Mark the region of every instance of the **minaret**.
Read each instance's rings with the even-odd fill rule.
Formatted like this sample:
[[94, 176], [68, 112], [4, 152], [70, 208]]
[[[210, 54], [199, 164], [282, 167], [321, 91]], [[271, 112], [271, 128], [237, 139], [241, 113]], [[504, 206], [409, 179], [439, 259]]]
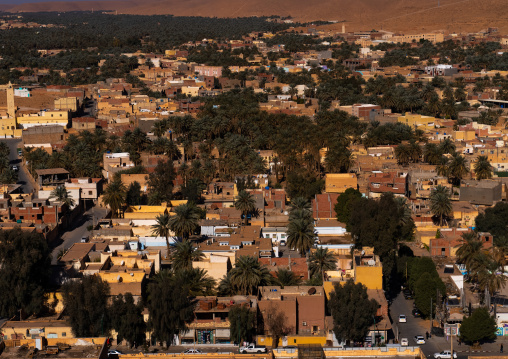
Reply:
[[7, 113], [9, 118], [15, 118], [16, 114], [15, 113], [16, 111], [14, 97], [14, 89], [10, 81], [6, 88], [7, 98]]

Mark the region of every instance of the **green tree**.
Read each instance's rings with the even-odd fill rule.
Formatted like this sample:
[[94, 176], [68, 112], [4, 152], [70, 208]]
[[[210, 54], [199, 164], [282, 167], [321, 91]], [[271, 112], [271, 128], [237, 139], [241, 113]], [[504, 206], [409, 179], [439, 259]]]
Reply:
[[146, 325], [142, 313], [144, 309], [142, 302], [135, 303], [132, 294], [129, 292], [124, 295], [120, 294], [117, 297], [113, 298], [109, 311], [112, 327], [117, 333], [117, 341], [120, 342], [124, 339], [129, 343], [131, 348], [144, 344], [146, 337]]
[[415, 304], [418, 309], [422, 314], [423, 316], [428, 317], [431, 315], [431, 302], [432, 304], [432, 310], [435, 311], [436, 306], [441, 303], [436, 303], [437, 296], [437, 292], [439, 289], [440, 296], [439, 301], [446, 292], [446, 288], [439, 276], [433, 275], [427, 272], [422, 274], [415, 284]]
[[313, 252], [311, 254], [308, 259], [308, 263], [310, 274], [312, 277], [316, 276], [322, 279], [324, 283], [324, 272], [336, 270], [336, 265], [337, 261], [333, 253], [326, 248], [319, 247]]
[[170, 221], [170, 216], [166, 213], [162, 214], [161, 214], [156, 217], [156, 224], [152, 225], [152, 235], [163, 237], [165, 238], [167, 247], [167, 257], [169, 258], [171, 252], [169, 240], [169, 235], [171, 230]]
[[49, 277], [51, 261], [49, 248], [45, 239], [39, 234], [22, 231], [18, 226], [12, 229], [0, 231], [0, 316], [10, 318], [22, 311], [28, 315], [38, 315], [44, 310], [44, 293]]
[[299, 250], [301, 257], [305, 256], [305, 253], [313, 246], [316, 237], [316, 233], [314, 229], [314, 225], [312, 222], [312, 218], [308, 217], [301, 218], [291, 218], [288, 224], [287, 235], [287, 244], [290, 248]]
[[297, 286], [301, 284], [301, 279], [296, 276], [295, 273], [288, 269], [284, 269], [280, 268], [275, 273], [275, 283], [283, 288], [286, 286]]
[[398, 164], [402, 165], [403, 166], [407, 166], [411, 160], [411, 151], [408, 145], [404, 144], [399, 144], [395, 149], [395, 155], [397, 159]]
[[233, 341], [237, 343], [241, 343], [245, 341], [251, 342], [255, 329], [255, 322], [256, 316], [254, 311], [250, 310], [250, 308], [242, 305], [236, 305], [229, 309], [228, 317], [230, 324], [230, 336]]
[[252, 295], [258, 286], [267, 285], [271, 283], [271, 276], [267, 268], [259, 263], [256, 258], [249, 256], [240, 256], [237, 260], [233, 268], [230, 272], [230, 280], [236, 291], [244, 295]]
[[182, 204], [174, 208], [175, 215], [169, 218], [169, 225], [172, 231], [179, 237], [186, 241], [188, 240], [190, 235], [198, 228], [198, 223], [200, 216], [198, 209], [194, 203], [188, 202], [189, 203]]
[[128, 206], [137, 206], [142, 204], [142, 199], [141, 188], [140, 184], [136, 181], [133, 181], [129, 186], [126, 193], [126, 202]]
[[177, 243], [175, 249], [171, 255], [173, 269], [178, 270], [183, 269], [187, 269], [192, 268], [192, 261], [199, 261], [205, 257], [202, 251], [194, 247], [190, 241], [185, 241]]
[[126, 193], [126, 189], [124, 185], [120, 180], [119, 176], [115, 176], [116, 178], [109, 184], [104, 192], [104, 196], [103, 197], [104, 203], [110, 207], [114, 216], [120, 217], [120, 211], [125, 201]]
[[443, 154], [440, 147], [433, 143], [428, 143], [424, 145], [423, 153], [424, 161], [432, 165], [438, 165], [440, 162]]
[[462, 233], [461, 244], [456, 253], [457, 259], [459, 262], [465, 264], [470, 277], [473, 278], [477, 278], [477, 274], [476, 269], [479, 267], [477, 263], [481, 261], [483, 245], [474, 232]]
[[453, 213], [449, 189], [439, 184], [430, 194], [430, 208], [432, 213], [435, 217], [439, 218], [439, 225], [443, 227], [445, 218], [449, 218]]
[[243, 190], [238, 193], [238, 195], [235, 199], [234, 205], [236, 209], [240, 211], [244, 217], [244, 225], [248, 225], [248, 215], [253, 214], [256, 208], [255, 205], [255, 201], [252, 195], [244, 190]]
[[110, 288], [108, 283], [103, 281], [99, 276], [93, 275], [91, 276], [84, 276], [81, 280], [69, 281], [63, 286], [63, 300], [72, 330], [75, 337], [92, 337], [105, 336], [109, 334], [110, 327], [108, 303], [108, 299], [110, 292]]
[[455, 152], [456, 147], [454, 143], [450, 138], [447, 138], [440, 142], [439, 147], [439, 148], [443, 154], [454, 154]]
[[476, 177], [477, 180], [488, 179], [492, 178], [492, 174], [493, 168], [490, 163], [487, 156], [479, 156], [475, 162], [474, 165], [474, 169]]
[[155, 205], [159, 205], [163, 202], [169, 202], [172, 198], [173, 186], [173, 182], [176, 177], [176, 174], [171, 160], [164, 161], [159, 161], [153, 173], [150, 174], [148, 179], [149, 203]]
[[74, 199], [70, 196], [70, 191], [67, 190], [65, 186], [61, 185], [55, 188], [50, 194], [49, 199], [53, 198], [69, 207], [72, 207], [75, 203]]
[[464, 319], [460, 328], [460, 337], [463, 342], [470, 344], [493, 340], [496, 338], [497, 325], [495, 319], [489, 313], [487, 308], [482, 307], [475, 310], [470, 317]]
[[175, 271], [175, 275], [179, 282], [187, 284], [189, 289], [189, 293], [192, 297], [199, 296], [208, 296], [216, 294], [214, 290], [216, 284], [215, 280], [211, 277], [207, 273], [204, 269], [198, 268], [186, 268]]
[[166, 342], [166, 348], [173, 344], [175, 336], [187, 330], [187, 324], [191, 322], [194, 318], [194, 310], [195, 302], [190, 299], [190, 289], [189, 284], [182, 281], [182, 279], [168, 272], [162, 271], [148, 284], [148, 296], [147, 305], [150, 315], [149, 327], [152, 331], [152, 337], [162, 342]]
[[369, 299], [366, 287], [360, 283], [356, 284], [352, 279], [343, 284], [334, 284], [334, 291], [330, 293], [330, 300], [328, 303], [328, 307], [333, 318], [333, 330], [338, 340], [343, 340], [349, 342], [363, 341], [371, 325], [375, 323], [375, 318], [378, 306], [378, 303], [373, 299]]
[[487, 232], [491, 233], [494, 237], [494, 244], [499, 244], [505, 242], [508, 238], [508, 228], [506, 224], [506, 218], [508, 218], [508, 203], [504, 202], [498, 202], [494, 207], [486, 208], [484, 212], [479, 213], [475, 220], [477, 230], [480, 232]]
[[341, 222], [346, 224], [348, 230], [350, 230], [349, 226], [351, 210], [353, 203], [357, 200], [362, 198], [361, 192], [356, 189], [348, 188], [346, 191], [338, 196], [337, 201], [334, 208], [336, 214], [337, 220]]
[[448, 165], [448, 176], [454, 185], [459, 185], [462, 178], [469, 172], [469, 167], [466, 158], [462, 155], [456, 152], [452, 156], [452, 157]]

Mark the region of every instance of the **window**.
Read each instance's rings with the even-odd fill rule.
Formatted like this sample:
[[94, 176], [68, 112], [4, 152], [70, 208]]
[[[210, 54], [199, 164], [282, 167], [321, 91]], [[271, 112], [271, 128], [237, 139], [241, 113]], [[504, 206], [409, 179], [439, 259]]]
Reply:
[[312, 329], [313, 332], [318, 332], [319, 331], [319, 327], [317, 326], [313, 326]]
[[307, 324], [304, 320], [304, 322], [302, 322], [302, 326], [307, 326]]
[[92, 191], [88, 191], [88, 194], [91, 195], [92, 195]]
[[66, 337], [66, 332], [62, 332], [62, 337]]

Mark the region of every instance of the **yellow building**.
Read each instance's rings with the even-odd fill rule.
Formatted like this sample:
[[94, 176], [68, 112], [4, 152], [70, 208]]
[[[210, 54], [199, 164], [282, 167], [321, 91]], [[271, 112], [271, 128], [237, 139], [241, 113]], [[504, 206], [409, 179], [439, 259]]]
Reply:
[[476, 137], [475, 131], [473, 130], [466, 130], [462, 131], [453, 131], [452, 133], [452, 137], [454, 141], [471, 141], [475, 139]]
[[172, 208], [182, 204], [186, 204], [188, 200], [176, 200], [169, 203], [163, 202], [161, 205], [157, 206], [139, 205], [141, 206], [131, 206], [125, 211], [124, 216], [125, 219], [155, 219], [159, 215], [166, 213], [170, 215], [175, 215], [171, 212]]
[[64, 110], [68, 110], [74, 112], [76, 112], [78, 108], [78, 101], [77, 97], [62, 97], [64, 98], [55, 99], [54, 102], [54, 107], [55, 109]]
[[346, 191], [346, 189], [350, 188], [357, 189], [358, 182], [355, 174], [347, 173], [329, 173], [325, 175], [325, 193], [342, 193]]
[[40, 320], [10, 321], [5, 322], [0, 331], [3, 335], [3, 339], [33, 339], [42, 337], [51, 338], [74, 338], [70, 324], [66, 320], [46, 319], [42, 319]]
[[22, 128], [26, 128], [35, 126], [46, 125], [58, 125], [62, 126], [67, 127], [69, 122], [69, 114], [67, 110], [55, 110], [51, 111], [41, 111], [35, 114], [26, 114], [17, 117], [17, 122]]
[[412, 127], [425, 126], [429, 126], [433, 127], [436, 120], [434, 117], [420, 115], [418, 114], [411, 114], [406, 113], [406, 114], [398, 117], [397, 120], [400, 123], [402, 123]]

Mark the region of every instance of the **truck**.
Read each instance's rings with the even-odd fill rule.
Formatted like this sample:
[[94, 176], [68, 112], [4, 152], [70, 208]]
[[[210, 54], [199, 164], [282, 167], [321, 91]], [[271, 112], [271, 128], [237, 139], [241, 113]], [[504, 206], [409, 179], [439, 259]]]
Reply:
[[267, 351], [266, 347], [264, 346], [259, 346], [253, 343], [248, 344], [250, 345], [240, 347], [240, 351], [239, 349], [240, 354], [249, 353], [266, 353]]
[[[435, 359], [451, 359], [452, 355], [450, 350], [445, 350], [439, 353], [435, 353], [434, 356]], [[457, 356], [456, 352], [453, 352], [453, 358], [457, 358]]]

